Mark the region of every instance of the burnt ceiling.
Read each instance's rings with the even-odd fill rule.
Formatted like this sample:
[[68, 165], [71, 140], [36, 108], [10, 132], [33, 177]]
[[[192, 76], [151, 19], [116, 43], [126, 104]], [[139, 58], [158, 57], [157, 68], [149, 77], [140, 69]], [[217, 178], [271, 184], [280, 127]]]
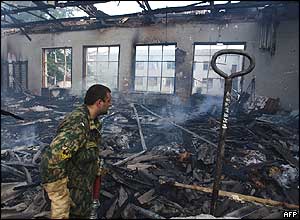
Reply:
[[[150, 25], [164, 23], [172, 24], [172, 22], [188, 21], [213, 22], [230, 22], [234, 20], [252, 20], [256, 20], [262, 18], [261, 13], [276, 13], [277, 19], [286, 19], [299, 17], [299, 2], [295, 1], [243, 1], [236, 3], [228, 2], [224, 4], [215, 4], [211, 1], [202, 1], [189, 5], [178, 7], [173, 7], [153, 9], [148, 1], [135, 1], [142, 8], [142, 12], [136, 13], [117, 15], [109, 15], [96, 8], [94, 4], [102, 3], [106, 3], [111, 1], [26, 1], [30, 3], [26, 7], [22, 1], [1, 1], [1, 32], [12, 33], [21, 31], [30, 40], [29, 33], [39, 33], [83, 30], [104, 28], [111, 27], [132, 27]], [[51, 11], [71, 7], [75, 7], [87, 13], [89, 16], [79, 17], [56, 18]], [[26, 21], [16, 18], [20, 13], [26, 13], [36, 18], [36, 21]], [[38, 12], [42, 12], [48, 15], [47, 17], [38, 15]]]

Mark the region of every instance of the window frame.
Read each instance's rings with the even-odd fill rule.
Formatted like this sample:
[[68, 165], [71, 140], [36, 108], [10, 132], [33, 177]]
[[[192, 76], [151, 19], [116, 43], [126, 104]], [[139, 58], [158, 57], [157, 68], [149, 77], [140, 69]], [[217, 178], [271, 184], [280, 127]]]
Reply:
[[[235, 42], [199, 42], [197, 41], [193, 43], [193, 55], [192, 70], [191, 85], [192, 85], [190, 89], [190, 95], [193, 95], [194, 81], [194, 74], [195, 64], [198, 63], [202, 63], [200, 62], [195, 62], [195, 49], [196, 45], [208, 45], [208, 46], [221, 44], [225, 46], [232, 45], [243, 45], [244, 47], [244, 49], [242, 50], [246, 51], [247, 47], [247, 45], [245, 41]], [[245, 67], [245, 57], [243, 57], [242, 63], [241, 65], [243, 70]], [[240, 81], [243, 82], [244, 76], [241, 76]], [[212, 70], [210, 63], [210, 60], [209, 63], [209, 70]], [[241, 90], [243, 89], [241, 84]], [[209, 56], [213, 56], [211, 55], [206, 55]]]
[[40, 87], [44, 89], [49, 88], [49, 87], [50, 86], [46, 87], [46, 71], [45, 73], [46, 69], [45, 66], [47, 62], [45, 61], [46, 59], [46, 50], [57, 49], [70, 49], [71, 51], [71, 60], [70, 64], [71, 68], [71, 87], [65, 88], [63, 89], [72, 89], [73, 87], [73, 48], [71, 47], [65, 46], [67, 47], [45, 47], [41, 48], [42, 50], [42, 87]]
[[[118, 63], [117, 68], [118, 66], [117, 75], [117, 86], [116, 91], [119, 91], [120, 89], [120, 68], [120, 58], [121, 48], [120, 44], [99, 45], [98, 45], [93, 44], [91, 45], [84, 45], [82, 46], [83, 52], [82, 50], [83, 58], [82, 56], [83, 61], [82, 72], [82, 90], [85, 91], [88, 89], [87, 86], [86, 80], [87, 74], [87, 67], [86, 69], [87, 63], [87, 49], [89, 48], [108, 47], [108, 48], [113, 47], [118, 47], [119, 51], [118, 56], [118, 61], [109, 61], [109, 60], [106, 62], [116, 62]], [[94, 61], [95, 63], [100, 62], [104, 62], [102, 61]], [[111, 87], [110, 89], [112, 89]], [[109, 57], [109, 54], [108, 55]]]
[[[176, 53], [177, 43], [175, 42], [171, 42], [167, 43], [159, 43], [139, 44], [135, 44], [134, 47], [134, 60], [133, 65], [134, 71], [133, 80], [133, 89], [135, 92], [160, 94], [171, 95], [175, 94], [176, 90]], [[159, 62], [160, 64], [160, 77], [157, 78], [160, 78], [160, 91], [149, 91], [148, 88], [148, 80], [150, 78], [154, 76], [149, 76], [149, 63], [151, 63], [152, 62]], [[146, 85], [146, 90], [136, 90], [135, 80], [136, 78], [136, 69], [137, 71], [136, 64], [138, 62], [147, 62], [147, 76], [144, 76], [147, 78]], [[162, 46], [162, 57], [161, 57], [160, 61], [152, 61], [149, 59], [149, 55], [150, 47], [153, 46]], [[175, 46], [174, 56], [174, 61], [163, 61], [164, 54], [163, 53], [164, 49], [163, 48], [165, 46]], [[147, 52], [148, 50], [147, 57], [147, 61], [144, 61], [136, 60], [136, 55], [137, 47], [139, 46], [147, 46]], [[173, 79], [173, 92], [171, 93], [162, 92], [162, 86], [163, 78], [169, 78]], [[165, 62], [167, 67], [168, 63], [169, 62], [174, 62], [174, 75], [173, 77], [169, 77], [163, 76], [163, 65]], [[137, 76], [140, 77], [142, 76]]]

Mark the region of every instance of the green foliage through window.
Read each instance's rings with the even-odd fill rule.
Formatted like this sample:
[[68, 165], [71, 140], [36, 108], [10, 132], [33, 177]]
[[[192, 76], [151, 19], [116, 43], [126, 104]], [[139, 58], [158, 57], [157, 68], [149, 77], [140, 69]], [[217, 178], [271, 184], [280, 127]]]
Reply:
[[44, 50], [45, 56], [44, 64], [45, 72], [45, 87], [57, 86], [65, 88], [70, 88], [71, 86], [71, 75], [72, 55], [71, 48], [57, 48], [53, 49], [46, 49]]

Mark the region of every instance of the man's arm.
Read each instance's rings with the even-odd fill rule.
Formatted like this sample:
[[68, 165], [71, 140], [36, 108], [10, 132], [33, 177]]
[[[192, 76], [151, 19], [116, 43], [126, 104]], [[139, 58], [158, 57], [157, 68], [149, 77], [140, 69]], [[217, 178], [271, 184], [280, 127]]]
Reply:
[[53, 140], [50, 145], [50, 147], [45, 153], [42, 158], [41, 165], [41, 173], [43, 185], [48, 194], [51, 201], [51, 218], [69, 218], [70, 201], [71, 202], [67, 185], [68, 181], [66, 171], [66, 163], [76, 152], [80, 148], [86, 143], [87, 137], [87, 132], [86, 123], [82, 122], [78, 120], [71, 120], [71, 122], [69, 123], [60, 130], [58, 134]]

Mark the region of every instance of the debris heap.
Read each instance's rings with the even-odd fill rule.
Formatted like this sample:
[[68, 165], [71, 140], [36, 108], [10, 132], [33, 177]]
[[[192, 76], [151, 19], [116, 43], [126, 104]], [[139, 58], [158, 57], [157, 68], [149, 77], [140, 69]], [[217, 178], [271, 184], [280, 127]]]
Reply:
[[[129, 102], [122, 98], [115, 100], [109, 114], [102, 117], [103, 128], [102, 132], [103, 142], [101, 156], [105, 161], [106, 175], [102, 177], [99, 215], [104, 218], [170, 218], [194, 216], [205, 219], [209, 215], [219, 131], [220, 108], [208, 108], [203, 112], [199, 106], [167, 106], [161, 107]], [[284, 210], [299, 210], [299, 133], [294, 121], [298, 119], [295, 112], [288, 114], [264, 114], [240, 114], [229, 117], [229, 127], [225, 144], [225, 153], [219, 197], [215, 216], [233, 218], [281, 218]], [[41, 151], [50, 144], [59, 122], [66, 114], [82, 103], [82, 99], [71, 96], [52, 98], [20, 94], [12, 96], [1, 97], [2, 109], [25, 119], [20, 120], [7, 116], [1, 116], [1, 218], [49, 218], [50, 203], [41, 186], [39, 174], [39, 166]]]

